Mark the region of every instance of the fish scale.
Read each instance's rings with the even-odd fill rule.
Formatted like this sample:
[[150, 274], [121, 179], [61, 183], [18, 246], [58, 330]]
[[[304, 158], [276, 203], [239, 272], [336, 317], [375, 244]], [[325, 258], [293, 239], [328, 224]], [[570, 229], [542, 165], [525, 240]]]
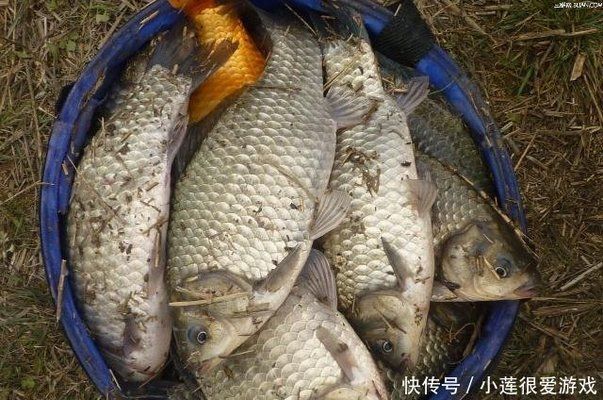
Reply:
[[[383, 368], [385, 380], [390, 388], [391, 400], [402, 400], [419, 399], [425, 397], [415, 393], [405, 381], [415, 377], [420, 384], [426, 379], [435, 378], [442, 379], [443, 375], [462, 360], [464, 353], [469, 342], [474, 328], [470, 325], [463, 327], [455, 326], [443, 327], [430, 318], [427, 324], [423, 341], [421, 347], [421, 355], [420, 360], [415, 369], [405, 375], [397, 373], [388, 368]], [[424, 394], [424, 388], [420, 386], [417, 391]]]
[[[408, 117], [408, 123], [413, 141], [419, 151], [444, 163], [455, 167], [459, 173], [469, 179], [478, 190], [483, 190], [490, 194], [492, 193], [492, 184], [489, 172], [469, 131], [458, 114], [451, 110], [440, 93], [432, 92]], [[379, 56], [384, 86], [388, 92], [400, 92], [417, 73], [410, 68], [399, 65], [383, 56]]]
[[420, 156], [420, 162], [428, 165], [434, 179], [439, 190], [438, 198], [432, 210], [432, 217], [435, 222], [433, 227], [434, 237], [434, 244], [436, 251], [445, 241], [449, 235], [454, 234], [463, 229], [470, 221], [478, 219], [491, 219], [493, 211], [491, 206], [469, 185], [459, 176], [447, 172], [443, 165], [436, 163], [425, 156]]
[[[170, 194], [165, 189], [165, 179], [170, 175], [167, 158], [168, 134], [166, 121], [185, 109], [191, 82], [190, 77], [174, 75], [163, 67], [155, 65], [147, 73], [144, 81], [132, 88], [123, 88], [113, 99], [112, 109], [117, 111], [104, 121], [104, 128], [92, 138], [79, 163], [73, 188], [67, 224], [72, 275], [76, 294], [80, 302], [85, 320], [103, 350], [121, 358], [126, 326], [126, 315], [134, 316], [142, 326], [148, 318], [159, 318], [157, 305], [150, 301], [146, 282], [151, 266], [149, 257], [156, 252], [154, 236], [161, 234], [162, 223], [166, 222]], [[148, 374], [129, 371], [121, 362], [110, 359], [112, 367], [123, 376], [136, 379], [148, 379]], [[167, 356], [169, 341], [169, 328], [166, 341], [155, 337], [157, 350]], [[155, 372], [156, 364], [148, 373]], [[163, 322], [169, 324], [169, 318]]]
[[276, 315], [266, 323], [260, 332], [248, 340], [239, 351], [243, 354], [250, 351], [247, 355], [235, 356], [216, 369], [216, 372], [201, 379], [201, 390], [208, 399], [218, 399], [235, 398], [243, 400], [257, 399], [259, 394], [264, 399], [310, 399], [316, 392], [337, 384], [344, 380], [340, 367], [316, 336], [315, 332], [321, 326], [345, 343], [349, 344], [358, 358], [358, 364], [364, 368], [376, 368], [369, 354], [343, 316], [334, 311], [330, 311], [305, 289], [294, 288], [293, 292], [283, 304]]
[[[355, 126], [338, 131], [334, 166], [330, 180], [331, 188], [348, 193], [352, 199], [349, 214], [342, 224], [327, 235], [322, 242], [325, 253], [335, 271], [341, 309], [373, 351], [377, 351], [378, 343], [389, 341], [394, 348], [393, 353], [384, 355], [393, 366], [398, 367], [407, 362], [415, 363], [421, 334], [425, 324], [433, 278], [433, 253], [430, 216], [428, 211], [422, 209], [424, 200], [419, 195], [419, 187], [426, 192], [434, 190], [426, 183], [418, 180], [413, 147], [404, 112], [393, 98], [387, 95], [382, 85], [378, 66], [367, 36], [355, 19], [345, 16], [335, 18], [335, 23], [352, 27], [352, 35], [340, 33], [334, 40], [328, 33], [323, 41], [326, 79], [329, 90], [346, 90], [374, 104], [364, 120]], [[397, 302], [399, 306], [388, 307], [392, 322], [383, 316], [381, 301]], [[393, 252], [397, 258], [399, 265], [392, 265]], [[399, 329], [387, 330], [387, 326], [404, 327]], [[389, 243], [389, 252], [385, 248], [385, 242]]]
[[308, 233], [315, 202], [326, 188], [334, 147], [334, 122], [325, 110], [322, 89], [320, 50], [310, 34], [292, 24], [289, 31], [274, 29], [272, 41], [287, 43], [271, 54], [262, 78], [238, 98], [235, 104], [226, 111], [190, 162], [175, 188], [169, 246], [169, 276], [172, 283], [211, 269], [225, 269], [254, 281], [264, 278], [285, 257], [288, 248], [309, 241]]
[[[415, 255], [420, 251], [412, 239], [423, 237], [420, 226], [406, 223], [417, 215], [408, 204], [412, 203], [408, 191], [400, 190], [400, 180], [417, 177], [410, 135], [403, 115], [394, 101], [386, 95], [381, 84], [380, 76], [376, 68], [370, 68], [376, 63], [369, 45], [361, 44], [367, 47], [353, 63], [363, 67], [350, 69], [351, 64], [343, 47], [327, 44], [325, 51], [329, 61], [327, 68], [332, 76], [336, 76], [337, 85], [349, 86], [354, 90], [362, 90], [363, 95], [376, 100], [381, 104], [370, 118], [370, 122], [339, 133], [336, 148], [336, 157], [330, 183], [332, 187], [349, 193], [352, 198], [351, 211], [347, 221], [325, 239], [325, 253], [336, 270], [341, 272], [337, 275], [341, 308], [349, 309], [356, 295], [385, 286], [395, 286], [396, 278], [382, 249], [381, 232], [386, 232], [394, 238], [395, 246]], [[378, 179], [379, 185], [377, 196], [367, 185], [367, 179]], [[358, 162], [351, 160], [350, 151], [359, 153]], [[333, 71], [345, 71], [341, 75]]]
[[[208, 125], [202, 125], [194, 131], [206, 137], [190, 159], [175, 186], [168, 239], [168, 280], [171, 290], [170, 298], [177, 327], [175, 331], [179, 354], [195, 370], [206, 371], [215, 367], [267, 321], [287, 297], [311, 249], [312, 241], [343, 219], [348, 202], [344, 194], [326, 190], [334, 158], [336, 122], [331, 115], [323, 93], [322, 54], [316, 38], [291, 14], [268, 15], [255, 10], [272, 44], [262, 78], [229, 103]], [[197, 311], [191, 307], [199, 302], [203, 304]], [[198, 332], [203, 332], [202, 340], [197, 340]]]

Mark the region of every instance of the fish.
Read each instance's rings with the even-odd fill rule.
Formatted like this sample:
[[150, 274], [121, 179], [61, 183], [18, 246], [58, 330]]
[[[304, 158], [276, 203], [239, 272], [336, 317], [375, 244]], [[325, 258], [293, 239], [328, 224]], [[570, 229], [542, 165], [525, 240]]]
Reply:
[[[419, 157], [419, 166], [433, 177], [438, 191], [432, 213], [432, 218], [436, 259], [436, 274], [433, 301], [478, 301], [511, 300], [535, 296], [540, 276], [535, 268], [537, 257], [529, 247], [523, 234], [513, 227], [510, 221], [496, 206], [490, 198], [494, 192], [490, 174], [468, 130], [458, 115], [449, 109], [439, 93], [431, 93], [408, 118], [408, 126]], [[400, 66], [387, 58], [380, 57], [384, 84], [391, 93], [396, 93], [417, 74], [414, 70]], [[485, 266], [480, 267], [479, 259], [484, 259]], [[483, 274], [484, 269], [495, 273]], [[453, 250], [460, 245], [463, 250]], [[458, 251], [464, 254], [457, 258]]]
[[265, 65], [265, 57], [260, 48], [256, 44], [242, 21], [238, 16], [239, 6], [236, 1], [198, 0], [170, 0], [170, 5], [183, 10], [194, 26], [199, 40], [202, 45], [214, 45], [224, 40], [239, 44], [230, 58], [195, 90], [191, 96], [189, 104], [189, 120], [191, 124], [201, 121], [206, 117], [228, 98], [257, 81], [263, 72]]
[[223, 45], [203, 55], [186, 25], [178, 24], [160, 39], [148, 58], [139, 58], [129, 66], [123, 80], [112, 94], [99, 129], [85, 148], [76, 169], [67, 220], [68, 251], [71, 275], [78, 303], [86, 323], [111, 369], [125, 381], [136, 382], [148, 381], [160, 372], [168, 357], [172, 328], [172, 324], [167, 302], [167, 289], [164, 283], [166, 226], [169, 210], [170, 184], [170, 164], [186, 130], [187, 118], [186, 110], [190, 92], [232, 53], [232, 45]]
[[437, 268], [431, 301], [488, 301], [521, 299], [533, 297], [537, 294], [540, 278], [537, 268], [538, 258], [524, 239], [521, 232], [513, 226], [509, 218], [494, 206], [489, 198], [475, 188], [454, 169], [429, 156], [419, 155], [417, 159], [418, 167], [422, 174], [429, 174], [438, 188], [438, 194], [432, 210], [433, 236]]
[[[256, 83], [242, 92], [218, 117], [178, 178], [174, 191], [168, 237], [168, 280], [170, 288], [170, 303], [175, 321], [176, 348], [179, 354], [195, 353], [194, 369], [210, 370], [218, 365], [269, 319], [287, 297], [309, 254], [313, 241], [337, 225], [346, 215], [350, 199], [345, 193], [327, 189], [335, 151], [336, 127], [347, 122], [328, 112], [328, 101], [336, 101], [345, 110], [353, 106], [340, 99], [326, 99], [323, 93], [322, 59], [320, 47], [310, 31], [295, 17], [285, 12], [269, 15], [250, 7], [242, 17], [253, 27], [264, 30], [264, 42], [271, 46], [263, 75]], [[193, 309], [200, 316], [193, 325], [184, 316]], [[203, 340], [191, 340], [191, 331], [198, 331]], [[362, 112], [352, 108], [348, 112], [353, 116]]]
[[419, 361], [414, 369], [405, 374], [394, 371], [382, 365], [380, 367], [389, 390], [392, 400], [403, 400], [423, 398], [418, 394], [423, 394], [424, 386], [420, 386], [417, 393], [408, 385], [409, 379], [415, 379], [421, 384], [427, 378], [433, 377], [441, 379], [453, 368], [461, 362], [471, 351], [479, 330], [481, 320], [479, 303], [435, 303], [430, 308], [429, 317], [425, 331], [425, 336], [422, 342]]
[[[337, 295], [333, 274], [327, 261], [320, 251], [312, 250], [304, 268], [292, 290], [282, 305], [261, 329], [251, 337], [226, 360], [208, 373], [203, 371], [186, 369], [192, 374], [198, 389], [209, 400], [233, 399], [250, 400], [258, 399], [291, 400], [319, 399], [342, 400], [352, 399], [383, 400], [389, 398], [384, 383], [370, 353], [342, 314], [337, 311]], [[198, 311], [192, 308], [188, 313], [192, 319]], [[187, 366], [187, 359], [183, 358], [180, 362]], [[186, 356], [195, 358], [191, 352]]]
[[[473, 139], [469, 130], [457, 113], [450, 109], [441, 93], [431, 92], [427, 98], [407, 117], [409, 130], [414, 143], [418, 151], [453, 167], [473, 184], [475, 188], [490, 195], [494, 193], [491, 177], [488, 169]], [[405, 91], [405, 87], [412, 78], [420, 76], [414, 69], [402, 66], [384, 56], [378, 55], [384, 87], [392, 95]]]
[[322, 249], [335, 271], [341, 310], [376, 357], [395, 369], [402, 370], [416, 365], [421, 337], [427, 320], [434, 272], [434, 258], [430, 210], [436, 195], [436, 187], [428, 180], [419, 178], [416, 170], [414, 149], [405, 118], [428, 92], [425, 80], [416, 80], [406, 96], [396, 99], [388, 95], [383, 88], [377, 62], [366, 33], [358, 17], [351, 14], [340, 7], [332, 20], [315, 18], [315, 25], [322, 29], [325, 76], [329, 92], [360, 96], [372, 104], [371, 112], [360, 124], [338, 131], [335, 161], [330, 180], [330, 189], [346, 192], [352, 199], [349, 214], [339, 226], [327, 234], [321, 241]]

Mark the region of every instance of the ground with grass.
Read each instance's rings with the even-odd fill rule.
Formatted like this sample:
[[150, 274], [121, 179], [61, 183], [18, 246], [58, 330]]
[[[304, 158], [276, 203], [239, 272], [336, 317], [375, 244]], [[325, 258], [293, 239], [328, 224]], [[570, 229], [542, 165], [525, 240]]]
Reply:
[[[444, 48], [450, 51], [479, 84], [489, 102], [511, 152], [523, 194], [531, 235], [539, 254], [545, 289], [540, 297], [523, 305], [516, 329], [494, 374], [499, 376], [550, 375], [595, 376], [602, 391], [602, 283], [603, 113], [603, 9], [557, 9], [552, 1], [476, 1], [469, 4], [455, 0], [419, 0], [418, 5]], [[55, 114], [54, 103], [62, 86], [73, 80], [110, 34], [146, 2], [140, 1], [34, 1], [0, 0], [0, 267], [0, 399], [93, 399], [98, 397], [75, 360], [55, 318], [54, 307], [45, 283], [39, 252], [36, 203], [47, 140]]]

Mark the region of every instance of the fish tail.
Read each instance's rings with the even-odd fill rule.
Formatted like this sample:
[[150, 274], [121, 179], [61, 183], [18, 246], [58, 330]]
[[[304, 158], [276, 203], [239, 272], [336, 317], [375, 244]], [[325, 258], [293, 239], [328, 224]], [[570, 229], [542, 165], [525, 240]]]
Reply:
[[176, 74], [181, 74], [193, 77], [193, 84], [190, 90], [193, 90], [210, 75], [217, 69], [227, 61], [237, 48], [237, 44], [227, 40], [221, 41], [220, 43], [208, 46], [199, 46], [193, 27], [186, 22], [181, 22], [172, 28], [160, 38], [149, 62], [149, 67], [156, 65], [160, 65]]
[[314, 13], [310, 14], [310, 19], [314, 27], [317, 31], [320, 37], [331, 37], [335, 36], [345, 39], [351, 37], [359, 38], [368, 41], [369, 37], [363, 23], [362, 16], [347, 5], [340, 1], [333, 1], [324, 5], [327, 9], [328, 15], [321, 15]]

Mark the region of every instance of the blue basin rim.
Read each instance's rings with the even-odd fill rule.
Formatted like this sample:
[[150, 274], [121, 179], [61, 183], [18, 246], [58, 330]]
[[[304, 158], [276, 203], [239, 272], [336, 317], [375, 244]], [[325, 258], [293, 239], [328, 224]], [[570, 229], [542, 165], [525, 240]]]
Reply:
[[[142, 10], [113, 35], [86, 67], [72, 88], [64, 103], [54, 124], [47, 150], [40, 200], [40, 227], [41, 249], [47, 279], [53, 299], [58, 302], [61, 266], [66, 257], [62, 250], [63, 220], [65, 199], [69, 199], [70, 181], [66, 179], [63, 170], [63, 162], [68, 170], [71, 166], [71, 162], [66, 156], [78, 152], [84, 144], [95, 111], [105, 96], [110, 85], [123, 66], [124, 62], [156, 35], [172, 26], [182, 16], [170, 6], [166, 0], [153, 3]], [[78, 360], [96, 387], [105, 397], [119, 391], [106, 364], [90, 336], [76, 308], [73, 291], [69, 279], [64, 279], [60, 309], [60, 322]]]
[[[54, 300], [58, 302], [60, 281], [64, 281], [61, 293], [60, 322], [78, 360], [99, 391], [106, 396], [118, 395], [119, 390], [104, 360], [90, 336], [76, 308], [73, 290], [68, 279], [61, 279], [62, 267], [65, 263], [63, 218], [68, 206], [75, 158], [85, 143], [96, 110], [103, 101], [111, 84], [119, 75], [125, 62], [156, 35], [173, 26], [183, 15], [172, 8], [166, 0], [157, 0], [139, 12], [111, 37], [86, 67], [72, 88], [63, 105], [54, 124], [47, 150], [40, 200], [40, 225], [41, 247], [47, 280]], [[509, 158], [501, 144], [501, 136], [478, 90], [444, 50], [436, 46], [414, 66], [418, 71], [429, 76], [432, 85], [443, 92], [448, 101], [469, 126], [491, 169], [493, 165], [503, 165], [503, 177], [494, 175], [496, 185], [510, 186], [512, 190], [498, 191], [499, 202], [504, 206], [511, 203], [517, 205], [510, 214], [525, 228], [519, 193]], [[485, 371], [501, 350], [514, 323], [519, 303], [514, 301], [492, 303], [479, 340], [473, 352], [449, 376], [457, 377], [460, 384], [459, 393], [465, 393], [479, 385]], [[367, 26], [372, 32], [388, 23], [370, 15]], [[318, 10], [321, 2], [313, 0], [293, 0], [297, 5]], [[273, 6], [281, 0], [254, 0], [260, 6]], [[431, 399], [445, 399], [452, 398], [448, 392], [441, 391]], [[503, 197], [500, 193], [509, 193], [509, 197]]]

